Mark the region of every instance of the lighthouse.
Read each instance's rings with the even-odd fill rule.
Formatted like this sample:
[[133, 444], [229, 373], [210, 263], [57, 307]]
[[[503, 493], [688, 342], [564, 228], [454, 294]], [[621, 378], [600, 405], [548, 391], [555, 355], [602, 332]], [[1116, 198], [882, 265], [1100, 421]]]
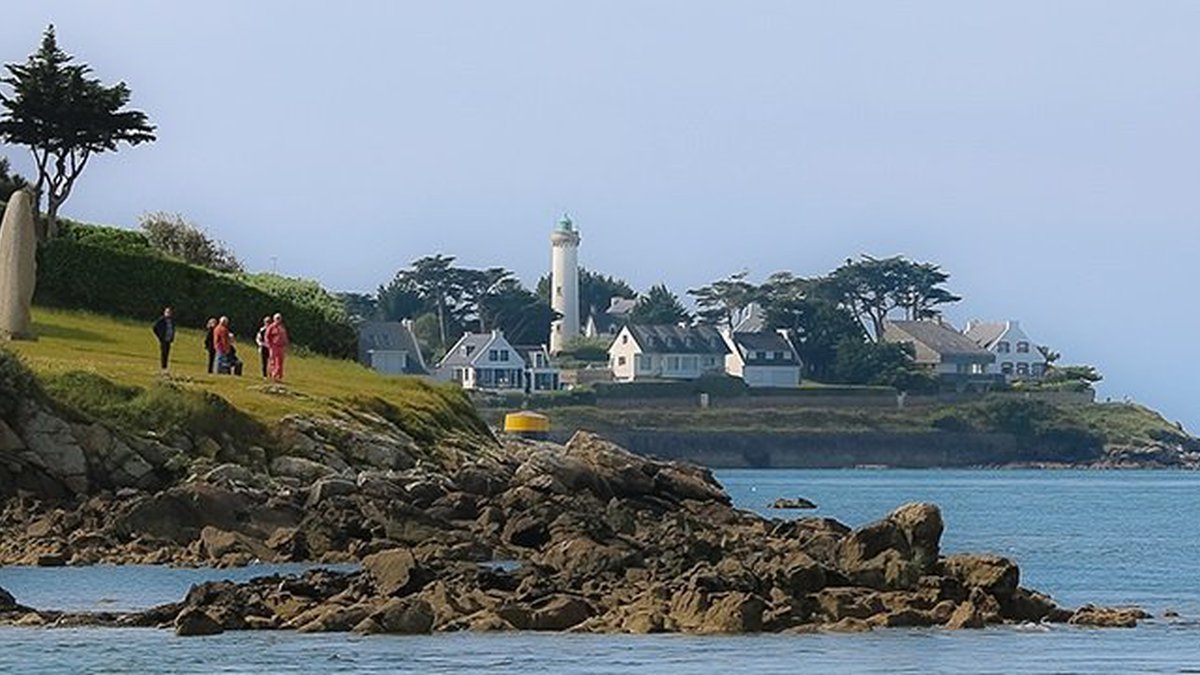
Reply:
[[580, 325], [578, 282], [578, 265], [577, 254], [580, 241], [580, 236], [569, 216], [565, 213], [551, 234], [552, 256], [550, 283], [550, 306], [562, 317], [551, 324], [550, 343], [549, 347], [551, 354], [561, 353], [569, 341], [580, 334]]

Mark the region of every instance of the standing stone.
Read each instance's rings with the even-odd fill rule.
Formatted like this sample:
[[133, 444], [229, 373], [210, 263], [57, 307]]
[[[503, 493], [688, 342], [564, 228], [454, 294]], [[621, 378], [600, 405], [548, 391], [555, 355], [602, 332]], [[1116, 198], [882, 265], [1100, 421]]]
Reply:
[[18, 190], [10, 196], [0, 228], [0, 339], [33, 339], [31, 309], [36, 280], [36, 234], [30, 194], [25, 190]]

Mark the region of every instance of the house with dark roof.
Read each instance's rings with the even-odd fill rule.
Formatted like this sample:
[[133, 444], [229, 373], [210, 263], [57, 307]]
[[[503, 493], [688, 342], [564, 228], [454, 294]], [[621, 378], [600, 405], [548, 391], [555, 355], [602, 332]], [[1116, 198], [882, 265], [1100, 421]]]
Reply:
[[928, 369], [946, 383], [953, 384], [956, 389], [976, 389], [989, 387], [1003, 378], [992, 369], [997, 356], [950, 326], [937, 320], [916, 321], [890, 321], [886, 323], [882, 339], [887, 342], [913, 345], [915, 363]]
[[781, 333], [769, 330], [752, 332], [728, 332], [723, 334], [730, 352], [725, 359], [725, 369], [729, 375], [742, 378], [748, 387], [799, 387], [802, 363], [791, 342]]
[[1036, 345], [1023, 330], [1018, 321], [990, 322], [973, 320], [968, 322], [964, 334], [974, 342], [995, 355], [998, 371], [1009, 381], [1024, 379], [1038, 379], [1044, 376], [1047, 365], [1046, 359]]
[[422, 357], [418, 342], [411, 328], [411, 322], [364, 322], [358, 326], [358, 362], [378, 372], [391, 375], [409, 375], [424, 376], [431, 375]]
[[696, 379], [707, 373], [724, 373], [725, 357], [730, 351], [717, 329], [708, 326], [686, 327], [674, 325], [626, 325], [618, 333], [609, 349], [610, 366], [615, 380], [625, 382], [652, 379], [687, 380]]
[[555, 391], [561, 388], [561, 372], [551, 359], [546, 345], [513, 345], [514, 350], [522, 357], [525, 364], [525, 383], [527, 391]]

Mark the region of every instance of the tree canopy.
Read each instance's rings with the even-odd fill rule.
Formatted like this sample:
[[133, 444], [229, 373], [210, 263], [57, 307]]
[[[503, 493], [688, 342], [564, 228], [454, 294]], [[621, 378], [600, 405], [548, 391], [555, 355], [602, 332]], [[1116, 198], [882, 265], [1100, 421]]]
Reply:
[[631, 324], [645, 325], [690, 323], [691, 317], [676, 295], [664, 284], [659, 284], [651, 287], [644, 296], [640, 297], [634, 307], [630, 312], [628, 319]]
[[152, 212], [140, 216], [140, 225], [150, 244], [155, 249], [186, 262], [216, 271], [234, 273], [244, 271], [243, 265], [232, 251], [222, 242], [210, 238], [205, 231], [178, 213]]
[[37, 173], [33, 187], [39, 211], [43, 194], [46, 200], [46, 224], [38, 229], [42, 239], [57, 236], [57, 212], [68, 197], [92, 155], [116, 150], [121, 143], [134, 145], [155, 140], [154, 129], [144, 112], [126, 109], [132, 93], [123, 81], [108, 87], [92, 76], [90, 66], [77, 62], [58, 46], [52, 24], [44, 32], [40, 47], [22, 63], [5, 64], [6, 75], [0, 81], [12, 90], [9, 94], [1, 93], [0, 140], [30, 148]]
[[698, 309], [698, 321], [706, 324], [733, 328], [734, 317], [742, 310], [760, 297], [760, 289], [753, 284], [747, 281], [748, 271], [743, 271], [701, 287], [687, 290], [688, 294], [696, 298]]
[[27, 182], [23, 177], [10, 171], [10, 165], [7, 157], [0, 157], [0, 202], [7, 202], [8, 198], [17, 190], [26, 186]]
[[858, 261], [848, 259], [828, 277], [829, 289], [838, 300], [859, 319], [870, 337], [878, 342], [883, 334], [885, 321], [894, 310], [903, 310], [905, 317], [911, 320], [930, 318], [936, 314], [938, 306], [959, 301], [960, 297], [941, 287], [950, 277], [935, 264], [910, 261], [901, 256], [878, 259], [864, 254]]

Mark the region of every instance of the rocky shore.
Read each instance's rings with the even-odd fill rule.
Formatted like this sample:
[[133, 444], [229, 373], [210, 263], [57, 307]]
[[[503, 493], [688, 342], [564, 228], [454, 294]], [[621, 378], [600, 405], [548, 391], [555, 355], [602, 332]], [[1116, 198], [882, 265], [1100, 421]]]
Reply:
[[565, 445], [516, 439], [463, 438], [420, 444], [385, 415], [349, 408], [325, 419], [287, 418], [274, 430], [270, 451], [223, 436], [142, 437], [67, 416], [46, 403], [26, 398], [0, 402], [0, 564], [71, 565], [110, 563], [238, 566], [260, 561], [362, 561], [358, 572], [313, 571], [297, 577], [264, 577], [242, 584], [221, 582], [196, 585], [181, 602], [133, 614], [79, 614], [37, 611], [0, 589], [0, 624], [28, 626], [159, 626], [187, 635], [254, 629], [380, 633], [511, 630], [702, 633], [856, 631], [895, 626], [974, 628], [1005, 622], [1067, 622], [1086, 625], [1129, 626], [1145, 616], [1138, 609], [1060, 608], [1046, 595], [1021, 587], [1018, 565], [1000, 556], [941, 553], [942, 519], [936, 505], [905, 504], [878, 522], [855, 530], [825, 518], [769, 519], [731, 507], [729, 496], [705, 468], [637, 456], [593, 434], [580, 432]]

